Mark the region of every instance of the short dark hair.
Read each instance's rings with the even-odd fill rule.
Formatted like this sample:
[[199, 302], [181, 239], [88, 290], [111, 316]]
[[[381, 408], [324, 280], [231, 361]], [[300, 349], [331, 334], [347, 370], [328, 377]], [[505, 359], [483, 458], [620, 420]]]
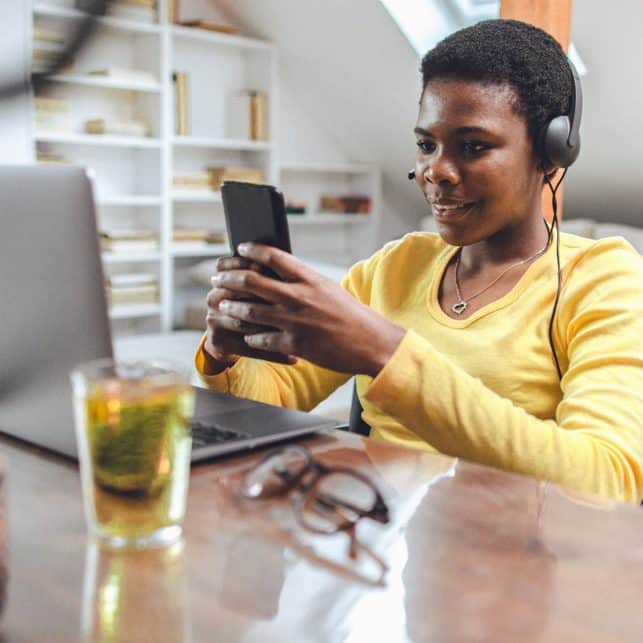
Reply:
[[526, 118], [529, 136], [536, 152], [540, 153], [542, 131], [547, 122], [556, 116], [569, 113], [573, 86], [572, 76], [567, 58], [560, 44], [546, 32], [532, 25], [520, 21], [508, 19], [495, 19], [481, 22], [453, 33], [440, 42], [423, 57], [421, 66], [423, 91], [432, 79], [450, 79], [469, 80], [491, 85], [508, 86], [512, 88], [517, 99], [514, 103], [514, 108], [518, 114]]

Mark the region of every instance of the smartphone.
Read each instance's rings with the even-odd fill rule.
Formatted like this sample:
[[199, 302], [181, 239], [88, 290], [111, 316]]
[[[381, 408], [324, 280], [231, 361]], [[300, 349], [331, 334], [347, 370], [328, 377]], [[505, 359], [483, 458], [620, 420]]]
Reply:
[[287, 252], [291, 252], [290, 238], [283, 194], [275, 186], [232, 181], [225, 181], [221, 188], [228, 237], [232, 253], [238, 257], [238, 245], [243, 242], [255, 242], [276, 247]]

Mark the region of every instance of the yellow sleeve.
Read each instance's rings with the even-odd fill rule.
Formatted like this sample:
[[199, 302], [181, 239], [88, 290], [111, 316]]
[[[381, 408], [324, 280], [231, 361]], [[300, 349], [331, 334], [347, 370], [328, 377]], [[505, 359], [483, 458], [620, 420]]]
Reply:
[[[205, 357], [203, 353], [204, 335], [195, 355], [195, 366], [202, 382], [209, 388], [241, 397], [275, 405], [309, 411], [350, 378], [353, 374], [341, 373], [320, 367], [300, 358], [296, 365], [281, 365], [257, 359], [242, 358], [235, 364], [218, 375], [210, 376], [204, 374]], [[370, 301], [370, 287], [372, 276], [380, 257], [393, 244], [389, 244], [369, 259], [355, 264], [343, 280], [341, 285], [355, 297], [366, 304]]]
[[555, 419], [541, 420], [496, 393], [455, 365], [418, 334], [409, 330], [392, 358], [373, 381], [366, 392], [367, 399], [432, 445], [442, 453], [559, 483], [582, 491], [639, 502], [643, 496], [643, 272], [641, 256], [618, 240], [606, 241], [599, 252], [590, 253], [568, 274], [557, 319], [559, 353], [564, 374], [561, 384], [562, 399], [557, 408]]
[[209, 376], [204, 374], [205, 357], [203, 353], [204, 337], [201, 341], [195, 356], [195, 366], [200, 378], [207, 388], [237, 396], [270, 404], [307, 411], [311, 410], [338, 387], [349, 379], [352, 375], [337, 372], [319, 367], [301, 358], [295, 365], [282, 365], [256, 359], [242, 358], [231, 367], [217, 375]]

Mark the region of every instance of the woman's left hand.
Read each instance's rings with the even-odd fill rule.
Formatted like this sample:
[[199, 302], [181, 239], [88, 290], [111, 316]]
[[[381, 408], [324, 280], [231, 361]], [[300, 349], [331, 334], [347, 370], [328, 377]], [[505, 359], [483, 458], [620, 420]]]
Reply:
[[215, 276], [215, 286], [229, 290], [253, 294], [261, 298], [263, 302], [228, 300], [221, 301], [218, 308], [225, 316], [246, 322], [274, 327], [274, 331], [245, 336], [245, 341], [251, 348], [298, 356], [323, 367], [341, 372], [375, 376], [388, 361], [405, 334], [406, 331], [356, 299], [337, 283], [319, 274], [288, 253], [266, 245], [248, 243], [239, 245], [239, 252], [243, 257], [270, 268], [281, 277], [283, 282], [249, 270], [227, 270]]

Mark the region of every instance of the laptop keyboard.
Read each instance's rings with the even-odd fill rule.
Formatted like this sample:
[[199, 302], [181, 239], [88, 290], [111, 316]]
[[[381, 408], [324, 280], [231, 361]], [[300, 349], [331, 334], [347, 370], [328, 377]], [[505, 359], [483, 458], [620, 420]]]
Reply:
[[222, 428], [210, 423], [197, 421], [192, 421], [191, 425], [192, 435], [192, 449], [202, 447], [235, 441], [248, 439], [251, 435], [230, 429]]

